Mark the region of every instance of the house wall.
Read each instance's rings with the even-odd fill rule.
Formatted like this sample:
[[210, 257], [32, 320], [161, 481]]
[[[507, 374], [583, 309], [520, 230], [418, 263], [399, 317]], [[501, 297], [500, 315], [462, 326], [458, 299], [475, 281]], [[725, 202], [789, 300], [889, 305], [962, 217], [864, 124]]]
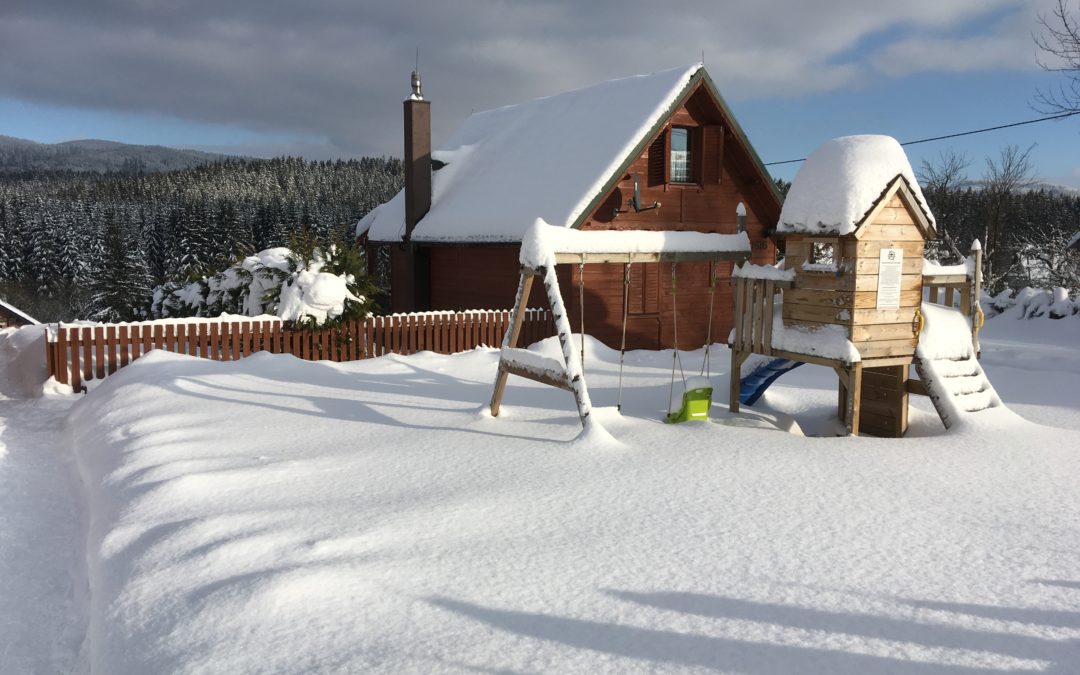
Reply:
[[[431, 310], [496, 309], [509, 309], [513, 307], [520, 276], [519, 263], [519, 246], [446, 246], [430, 248], [431, 264]], [[534, 282], [529, 304], [532, 307], [548, 307], [542, 284]], [[566, 286], [569, 282], [569, 269], [559, 269], [560, 286]]]

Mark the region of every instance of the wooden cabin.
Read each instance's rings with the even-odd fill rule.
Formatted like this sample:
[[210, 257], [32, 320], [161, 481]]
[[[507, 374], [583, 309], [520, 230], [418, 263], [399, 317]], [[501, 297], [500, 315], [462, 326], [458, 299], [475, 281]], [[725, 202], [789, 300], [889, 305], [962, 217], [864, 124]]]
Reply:
[[771, 339], [753, 338], [753, 328], [739, 331], [733, 347], [737, 353], [759, 353], [835, 367], [841, 379], [839, 414], [854, 431], [880, 436], [901, 436], [907, 431], [907, 382], [921, 327], [925, 240], [936, 237], [934, 221], [903, 150], [894, 139], [882, 136], [852, 136], [829, 141], [809, 157], [792, 184], [775, 232], [785, 251], [783, 266], [790, 280], [780, 284], [770, 281], [768, 296], [752, 279], [737, 287], [736, 298], [750, 319], [762, 322], [772, 315], [773, 289], [782, 291], [782, 327], [807, 337], [801, 343], [809, 345], [815, 335], [840, 334], [850, 343], [847, 352], [784, 349]]
[[[391, 255], [390, 292], [392, 311], [512, 308], [519, 275], [518, 248], [524, 231], [536, 221], [583, 230], [642, 230], [748, 233], [755, 263], [772, 264], [776, 250], [768, 235], [779, 217], [781, 200], [775, 184], [701, 64], [643, 76], [627, 78], [472, 115], [439, 150], [430, 151], [430, 103], [423, 98], [418, 77], [414, 77], [414, 93], [404, 102], [406, 189], [358, 222], [357, 235], [367, 238], [370, 260], [376, 246], [389, 246]], [[629, 349], [671, 347], [673, 340], [672, 264], [653, 262], [632, 265], [626, 296], [622, 264], [558, 266], [574, 331], [580, 331], [579, 282], [584, 282], [585, 331], [613, 347], [619, 344], [624, 300], [628, 304], [627, 341]], [[691, 348], [703, 345], [706, 333], [709, 263], [694, 262], [677, 265], [680, 347]], [[714, 340], [731, 330], [733, 311], [730, 292], [715, 295]], [[732, 263], [718, 267], [719, 288], [727, 290]], [[546, 306], [546, 298], [534, 291], [534, 306]]]
[[39, 322], [27, 314], [16, 307], [0, 299], [0, 329], [25, 326], [38, 324]]

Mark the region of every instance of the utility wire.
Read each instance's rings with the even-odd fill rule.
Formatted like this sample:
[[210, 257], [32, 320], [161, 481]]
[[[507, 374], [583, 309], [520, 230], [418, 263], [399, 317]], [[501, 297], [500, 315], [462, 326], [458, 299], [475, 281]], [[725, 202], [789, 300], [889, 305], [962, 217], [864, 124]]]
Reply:
[[[986, 128], [921, 139], [900, 143], [901, 146], [906, 146], [966, 136], [1042, 122], [1066, 118], [1080, 114], [1080, 110], [1077, 110], [1046, 117], [1018, 122]], [[764, 164], [764, 166], [773, 166], [801, 162], [807, 158], [794, 159], [774, 162]]]

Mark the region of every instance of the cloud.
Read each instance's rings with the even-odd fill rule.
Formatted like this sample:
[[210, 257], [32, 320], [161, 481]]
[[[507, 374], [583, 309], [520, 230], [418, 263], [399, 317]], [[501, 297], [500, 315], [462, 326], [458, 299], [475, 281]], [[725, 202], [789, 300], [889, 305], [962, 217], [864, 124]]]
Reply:
[[[1019, 67], [1034, 24], [1034, 5], [1016, 0], [910, 0], [906, 3], [860, 0], [795, 3], [779, 0], [739, 3], [693, 0], [665, 5], [637, 0], [509, 2], [505, 0], [398, 0], [392, 3], [360, 0], [84, 0], [6, 0], [0, 7], [0, 95], [34, 102], [126, 112], [163, 114], [198, 122], [232, 125], [258, 132], [325, 139], [324, 147], [350, 154], [400, 153], [401, 101], [408, 92], [408, 77], [419, 46], [426, 93], [433, 102], [436, 140], [443, 138], [469, 113], [637, 72], [649, 72], [698, 60], [703, 49], [709, 70], [730, 99], [794, 97], [853, 86], [884, 73], [893, 77], [924, 70]], [[1021, 37], [1021, 21], [995, 24], [986, 36], [948, 37], [968, 23], [1011, 7], [1029, 23]]]
[[1038, 68], [1036, 57], [1037, 49], [1032, 39], [1033, 21], [1031, 12], [1013, 12], [996, 23], [988, 34], [961, 36], [914, 36], [888, 44], [873, 55], [870, 63], [882, 73], [898, 77], [924, 72], [964, 72], [994, 70], [1032, 70]]

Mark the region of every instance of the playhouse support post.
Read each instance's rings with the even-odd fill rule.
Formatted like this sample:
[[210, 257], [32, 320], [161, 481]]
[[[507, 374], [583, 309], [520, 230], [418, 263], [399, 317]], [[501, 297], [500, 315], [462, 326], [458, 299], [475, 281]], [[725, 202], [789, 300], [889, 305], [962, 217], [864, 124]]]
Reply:
[[733, 347], [731, 350], [731, 365], [729, 379], [729, 412], [734, 413], [740, 412], [740, 396], [741, 364], [748, 358], [750, 354], [739, 350]]
[[850, 364], [833, 366], [839, 381], [838, 404], [838, 416], [849, 434], [857, 436], [859, 432], [863, 365], [860, 361]]
[[[516, 347], [526, 311], [533, 281], [534, 275], [531, 270], [522, 270], [512, 321], [511, 329], [506, 335], [503, 346], [512, 348]], [[500, 366], [497, 376], [492, 398], [490, 404], [491, 415], [497, 418], [508, 377], [508, 372]]]
[[859, 436], [860, 411], [861, 405], [862, 375], [863, 367], [861, 362], [856, 362], [849, 367], [848, 372], [846, 398], [846, 417], [845, 424], [849, 435]]

